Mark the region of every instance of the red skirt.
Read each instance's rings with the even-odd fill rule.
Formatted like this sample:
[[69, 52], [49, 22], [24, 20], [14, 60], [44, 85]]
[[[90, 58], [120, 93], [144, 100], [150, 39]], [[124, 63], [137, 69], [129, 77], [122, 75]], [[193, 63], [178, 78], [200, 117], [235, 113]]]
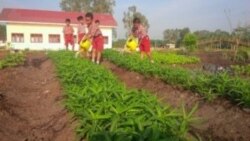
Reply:
[[64, 37], [65, 41], [65, 45], [72, 44], [70, 45], [74, 45], [74, 38], [73, 34], [65, 34]]
[[78, 45], [80, 43], [82, 39], [85, 35], [84, 33], [80, 33], [79, 35], [78, 33]]
[[146, 53], [150, 52], [150, 47], [151, 45], [150, 40], [148, 36], [146, 36], [142, 38], [140, 42], [140, 46], [138, 47], [140, 47], [140, 51], [142, 52], [146, 52]]
[[100, 52], [103, 51], [104, 47], [104, 39], [102, 35], [100, 35], [98, 36], [93, 38], [93, 43], [92, 41], [93, 49], [95, 49], [95, 50]]

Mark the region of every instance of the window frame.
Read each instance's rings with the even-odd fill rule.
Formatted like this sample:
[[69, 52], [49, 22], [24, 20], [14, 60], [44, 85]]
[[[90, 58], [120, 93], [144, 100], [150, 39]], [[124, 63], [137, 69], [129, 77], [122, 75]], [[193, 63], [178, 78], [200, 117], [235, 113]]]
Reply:
[[[41, 33], [31, 33], [30, 36], [30, 43], [43, 43], [43, 34]], [[41, 36], [41, 40], [38, 39], [40, 38], [39, 37], [35, 37], [35, 40], [37, 38], [38, 40], [36, 41], [37, 40], [32, 41], [32, 35], [35, 36], [33, 35], [37, 36], [37, 35]], [[34, 38], [34, 37], [33, 36], [33, 38]]]
[[[61, 42], [61, 35], [59, 34], [49, 34], [48, 37], [48, 42], [52, 44], [60, 44]], [[51, 40], [51, 36], [55, 36], [53, 38], [57, 36], [58, 36], [59, 41], [58, 42], [54, 42], [52, 38]]]
[[[11, 42], [16, 43], [24, 43], [24, 33], [20, 33], [14, 32], [16, 33], [11, 33]], [[13, 41], [13, 37], [14, 35], [21, 35], [22, 38], [19, 38], [22, 40], [18, 41], [17, 40], [16, 36], [14, 40]]]

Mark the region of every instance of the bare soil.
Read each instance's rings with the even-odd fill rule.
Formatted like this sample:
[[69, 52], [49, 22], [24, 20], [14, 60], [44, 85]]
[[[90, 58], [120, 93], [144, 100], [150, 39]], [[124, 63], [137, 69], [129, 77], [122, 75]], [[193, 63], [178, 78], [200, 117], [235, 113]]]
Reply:
[[230, 56], [233, 56], [229, 52], [217, 51], [212, 51], [208, 52], [202, 51], [200, 51], [194, 54], [194, 55], [198, 56], [201, 60], [202, 64], [212, 64], [220, 66], [227, 67], [233, 64], [236, 64], [231, 60]]
[[198, 133], [204, 140], [225, 141], [250, 141], [250, 114], [249, 109], [242, 109], [238, 106], [232, 104], [227, 100], [220, 98], [211, 102], [206, 101], [200, 96], [189, 91], [183, 90], [179, 88], [175, 88], [165, 83], [157, 78], [150, 77], [146, 77], [138, 73], [132, 72], [125, 69], [119, 67], [107, 61], [104, 61], [103, 64], [106, 68], [110, 69], [121, 81], [125, 83], [128, 88], [134, 88], [146, 90], [154, 94], [163, 102], [165, 102], [177, 108], [181, 106], [184, 103], [187, 109], [191, 109], [195, 104], [199, 103], [198, 109], [194, 116], [199, 117], [200, 121], [192, 125], [190, 133]]
[[6, 56], [8, 51], [2, 50], [0, 50], [0, 59], [2, 59]]
[[72, 141], [76, 139], [75, 136], [74, 127], [75, 123], [62, 104], [63, 97], [61, 88], [56, 76], [54, 67], [51, 61], [47, 59], [44, 53], [32, 53], [27, 55], [27, 59], [25, 66], [21, 66], [14, 68], [9, 68], [0, 70], [0, 140], [3, 141]]

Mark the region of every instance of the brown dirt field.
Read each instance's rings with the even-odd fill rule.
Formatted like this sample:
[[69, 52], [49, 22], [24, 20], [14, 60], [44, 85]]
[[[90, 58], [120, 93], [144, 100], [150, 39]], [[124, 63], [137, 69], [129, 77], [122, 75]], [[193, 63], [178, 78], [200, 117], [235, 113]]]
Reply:
[[0, 59], [2, 59], [6, 56], [8, 51], [3, 50], [2, 52], [0, 49]]
[[232, 105], [229, 101], [222, 99], [218, 99], [211, 102], [207, 102], [196, 94], [178, 88], [174, 88], [167, 84], [156, 78], [146, 77], [135, 72], [127, 71], [126, 69], [120, 68], [113, 64], [107, 61], [104, 61], [103, 64], [106, 68], [110, 69], [113, 73], [117, 75], [120, 80], [124, 82], [127, 87], [132, 88], [143, 89], [153, 93], [162, 101], [167, 103], [175, 107], [180, 107], [181, 103], [185, 103], [187, 109], [191, 109], [196, 103], [199, 103], [199, 106], [195, 116], [199, 117], [202, 120], [192, 125], [191, 129], [191, 133], [194, 132], [198, 133], [204, 140], [225, 141], [249, 141], [250, 137], [250, 114], [249, 109], [242, 110], [237, 105]]
[[75, 123], [62, 104], [62, 98], [63, 100], [62, 91], [59, 82], [56, 77], [54, 66], [50, 60], [46, 60], [46, 56], [42, 53], [33, 53], [28, 55], [28, 59], [25, 66], [22, 66], [0, 70], [0, 140], [3, 141], [72, 141], [76, 139], [74, 129]]
[[224, 53], [221, 51], [207, 52], [201, 51], [197, 53], [194, 54], [200, 58], [202, 63], [205, 64], [212, 64], [222, 66], [224, 67], [229, 66], [236, 63], [233, 62], [233, 61], [226, 57], [225, 58], [225, 54], [226, 54], [228, 53]]

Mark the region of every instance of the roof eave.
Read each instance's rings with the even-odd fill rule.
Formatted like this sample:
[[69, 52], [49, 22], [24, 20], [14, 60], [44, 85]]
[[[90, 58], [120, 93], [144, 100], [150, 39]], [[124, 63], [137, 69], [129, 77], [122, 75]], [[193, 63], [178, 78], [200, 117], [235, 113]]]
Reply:
[[[7, 23], [14, 24], [27, 24], [42, 25], [52, 25], [63, 26], [66, 24], [64, 23], [56, 23], [42, 22], [33, 22], [19, 21], [14, 21], [0, 20], [0, 23], [4, 23], [9, 24]], [[110, 25], [112, 26], [104, 25], [100, 25], [101, 27], [110, 28], [115, 28], [118, 26], [116, 25]], [[78, 24], [72, 23], [72, 25], [76, 25]]]

